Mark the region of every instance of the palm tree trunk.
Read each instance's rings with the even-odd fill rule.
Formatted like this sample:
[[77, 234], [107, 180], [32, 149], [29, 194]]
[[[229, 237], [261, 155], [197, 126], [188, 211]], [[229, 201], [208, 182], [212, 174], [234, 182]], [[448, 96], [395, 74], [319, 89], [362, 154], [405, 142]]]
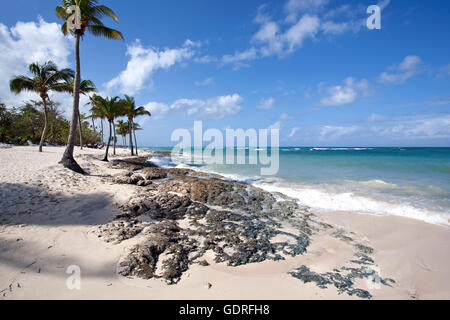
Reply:
[[[133, 129], [134, 136], [135, 142], [136, 152], [136, 156], [138, 156], [138, 149], [136, 135], [134, 128]], [[134, 127], [134, 122], [133, 125]]]
[[116, 155], [116, 136], [115, 132], [116, 132], [115, 128], [115, 124], [113, 120], [113, 133], [114, 131], [113, 140], [113, 146], [114, 146], [113, 150], [113, 154]]
[[131, 155], [134, 156], [133, 137], [132, 136], [132, 128], [134, 125], [133, 121], [130, 117], [129, 119], [129, 131], [130, 143]]
[[43, 144], [44, 144], [48, 129], [48, 113], [47, 109], [46, 98], [42, 98], [43, 102], [44, 112], [44, 127], [40, 142], [39, 147], [39, 152], [43, 152], [42, 147], [43, 149]]
[[80, 138], [80, 145], [82, 151], [83, 149], [83, 144], [82, 129], [81, 115], [79, 111], [78, 113], [79, 128]]
[[106, 150], [104, 159], [101, 161], [108, 162], [108, 155], [109, 151], [110, 143], [112, 136], [112, 128], [111, 121], [109, 121], [110, 133], [108, 141]]
[[101, 132], [102, 142], [104, 145], [104, 135], [103, 122], [103, 118], [101, 118]]
[[73, 108], [70, 129], [67, 146], [62, 158], [60, 162], [65, 167], [71, 170], [81, 174], [85, 174], [85, 172], [78, 164], [73, 157], [74, 148], [75, 144], [75, 140], [78, 122], [79, 109], [80, 91], [81, 74], [80, 59], [80, 42], [81, 34], [77, 29], [76, 33], [75, 56], [76, 68], [74, 81], [73, 104]]

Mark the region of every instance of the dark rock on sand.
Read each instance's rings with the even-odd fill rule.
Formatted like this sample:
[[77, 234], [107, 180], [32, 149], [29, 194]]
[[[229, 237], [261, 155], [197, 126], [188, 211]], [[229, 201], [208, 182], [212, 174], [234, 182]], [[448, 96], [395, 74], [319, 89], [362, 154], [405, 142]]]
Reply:
[[[305, 282], [315, 282], [321, 289], [333, 284], [340, 293], [345, 293], [363, 298], [371, 298], [370, 292], [353, 287], [355, 278], [375, 279], [386, 286], [395, 282], [391, 279], [382, 279], [370, 266], [375, 263], [370, 256], [374, 251], [370, 247], [357, 243], [342, 230], [334, 230], [333, 226], [316, 220], [307, 207], [302, 207], [294, 200], [281, 194], [272, 194], [251, 185], [223, 180], [219, 175], [202, 173], [187, 169], [166, 169], [157, 167], [142, 158], [135, 158], [126, 160], [113, 160], [111, 167], [130, 170], [128, 172], [112, 178], [113, 183], [127, 183], [145, 186], [120, 207], [123, 213], [112, 222], [99, 228], [98, 235], [108, 242], [121, 242], [139, 235], [139, 243], [131, 247], [119, 262], [118, 273], [124, 276], [137, 276], [145, 279], [160, 278], [171, 284], [177, 283], [191, 264], [209, 265], [203, 257], [207, 251], [215, 253], [215, 262], [223, 262], [230, 266], [236, 266], [269, 260], [282, 260], [289, 256], [297, 256], [305, 253], [310, 243], [313, 233], [331, 229], [333, 237], [352, 244], [355, 250], [355, 258], [346, 265], [329, 273], [318, 274], [303, 265], [289, 274]], [[282, 228], [286, 225], [290, 226], [289, 231]], [[282, 241], [276, 239], [280, 236]]]

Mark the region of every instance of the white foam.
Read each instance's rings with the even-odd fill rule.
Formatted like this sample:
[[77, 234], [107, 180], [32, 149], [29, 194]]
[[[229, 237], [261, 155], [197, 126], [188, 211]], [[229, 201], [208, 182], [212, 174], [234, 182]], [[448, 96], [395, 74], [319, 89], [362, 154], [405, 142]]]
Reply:
[[258, 186], [267, 191], [272, 192], [280, 192], [292, 198], [297, 199], [303, 204], [313, 208], [336, 211], [352, 211], [360, 213], [379, 215], [388, 215], [404, 217], [420, 220], [429, 223], [449, 226], [450, 214], [438, 212], [423, 208], [419, 208], [406, 204], [397, 204], [373, 199], [349, 193], [332, 193], [322, 190], [310, 188], [298, 188], [294, 189], [277, 185], [261, 183]]
[[373, 150], [373, 148], [313, 148], [310, 150], [319, 151], [360, 151], [369, 150]]

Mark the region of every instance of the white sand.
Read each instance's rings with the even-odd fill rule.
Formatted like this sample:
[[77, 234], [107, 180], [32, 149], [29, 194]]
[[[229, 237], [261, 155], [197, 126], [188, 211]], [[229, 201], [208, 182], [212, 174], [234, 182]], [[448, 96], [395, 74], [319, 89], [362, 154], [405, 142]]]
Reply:
[[[279, 262], [270, 261], [233, 268], [220, 264], [212, 263], [212, 255], [206, 257], [211, 266], [203, 267], [196, 265], [190, 268], [177, 285], [169, 286], [159, 280], [130, 279], [116, 275], [116, 266], [121, 255], [135, 240], [131, 239], [118, 245], [106, 244], [93, 233], [95, 226], [111, 221], [114, 216], [119, 213], [116, 204], [124, 201], [139, 187], [126, 185], [117, 185], [106, 182], [102, 175], [120, 171], [107, 168], [100, 160], [104, 152], [96, 150], [76, 150], [77, 161], [92, 175], [83, 176], [70, 172], [57, 164], [61, 157], [64, 148], [46, 147], [43, 154], [31, 147], [14, 147], [10, 149], [0, 149], [0, 299], [358, 299], [345, 294], [339, 295], [334, 287], [320, 289], [314, 284], [305, 284], [285, 273], [301, 265], [305, 265], [317, 272], [325, 272], [340, 266], [353, 255], [351, 246], [327, 235], [314, 236], [312, 243], [305, 255]], [[404, 218], [371, 216], [346, 213], [328, 213], [319, 215], [324, 221], [341, 226], [347, 230], [355, 232], [353, 236], [375, 248], [375, 260], [383, 277], [393, 278], [398, 282], [391, 288], [369, 289], [376, 299], [450, 299], [450, 229]], [[67, 278], [66, 269], [71, 265], [78, 265], [81, 269], [81, 290], [69, 290], [66, 285]], [[357, 286], [367, 290], [367, 282], [362, 280]], [[123, 155], [128, 153], [124, 150], [118, 150]]]

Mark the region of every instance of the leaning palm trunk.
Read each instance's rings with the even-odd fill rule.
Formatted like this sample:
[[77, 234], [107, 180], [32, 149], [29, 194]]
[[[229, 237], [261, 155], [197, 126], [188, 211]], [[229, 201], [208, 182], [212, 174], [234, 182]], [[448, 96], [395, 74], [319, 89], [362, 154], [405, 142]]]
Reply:
[[85, 174], [85, 172], [73, 158], [73, 154], [78, 121], [79, 109], [80, 87], [81, 78], [80, 57], [80, 32], [76, 32], [75, 58], [76, 62], [76, 69], [74, 81], [73, 103], [73, 107], [72, 116], [69, 135], [68, 142], [66, 149], [60, 162], [63, 166], [76, 172], [81, 174]]
[[111, 121], [109, 121], [110, 131], [110, 133], [108, 141], [106, 150], [104, 159], [101, 161], [108, 162], [108, 156], [110, 144], [110, 142], [112, 138], [112, 126]]
[[131, 155], [134, 156], [134, 148], [133, 144], [132, 129], [134, 125], [134, 124], [133, 120], [129, 118], [129, 131], [130, 143]]
[[83, 143], [82, 128], [81, 116], [79, 112], [78, 114], [79, 127], [80, 139], [80, 145], [82, 151], [83, 149]]
[[44, 127], [40, 142], [39, 147], [39, 152], [43, 152], [43, 145], [45, 141], [48, 129], [48, 112], [47, 108], [46, 99], [45, 97], [41, 99], [43, 99], [44, 115]]

